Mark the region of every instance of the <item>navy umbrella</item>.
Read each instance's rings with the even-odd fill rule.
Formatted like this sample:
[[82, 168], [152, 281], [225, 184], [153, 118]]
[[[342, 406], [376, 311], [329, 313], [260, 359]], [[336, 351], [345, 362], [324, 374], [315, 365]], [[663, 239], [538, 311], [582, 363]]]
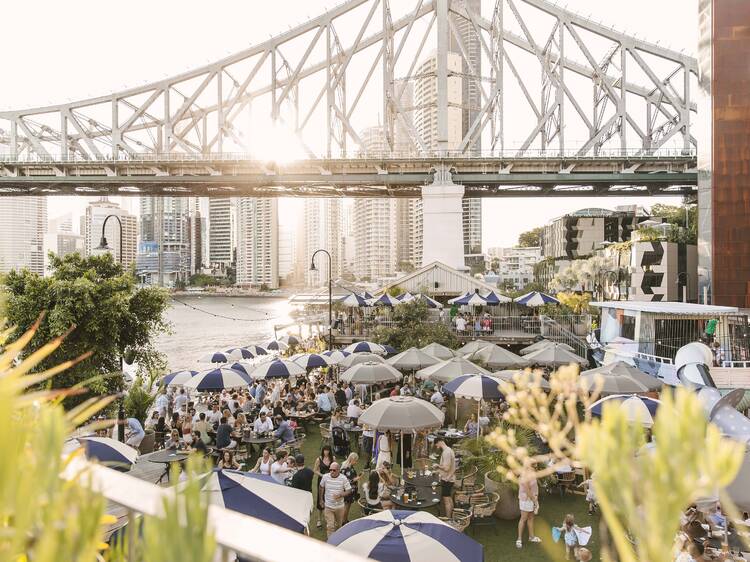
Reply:
[[96, 460], [105, 465], [120, 471], [126, 472], [131, 469], [138, 456], [138, 451], [134, 448], [126, 444], [107, 437], [83, 437], [77, 438], [78, 443], [84, 447], [85, 455], [89, 460]]
[[171, 373], [164, 376], [160, 379], [159, 384], [165, 386], [169, 385], [178, 386], [182, 385], [189, 380], [198, 373], [198, 371], [188, 370], [184, 370]]
[[264, 346], [269, 350], [283, 352], [290, 346], [282, 341], [276, 340], [271, 340]]
[[228, 363], [236, 359], [237, 357], [225, 352], [214, 352], [203, 355], [199, 358], [197, 362], [206, 363], [214, 363], [221, 364]]
[[216, 392], [225, 389], [246, 387], [252, 382], [249, 376], [239, 371], [227, 368], [217, 368], [204, 371], [198, 374], [185, 384], [185, 388], [191, 388], [201, 392]]
[[301, 376], [306, 374], [305, 369], [298, 364], [292, 361], [279, 359], [258, 365], [250, 372], [250, 376], [254, 379], [285, 378], [292, 376]]
[[229, 354], [232, 359], [238, 360], [247, 359], [251, 359], [255, 358], [257, 354], [253, 353], [253, 351], [247, 348], [236, 348], [226, 349], [225, 353]]
[[385, 510], [381, 512], [349, 522], [329, 537], [328, 542], [343, 549], [366, 558], [386, 562], [420, 562], [425, 561], [484, 562], [484, 553], [482, 545], [431, 514], [421, 511]]
[[250, 345], [246, 346], [243, 346], [243, 349], [247, 349], [248, 350], [256, 356], [261, 355], [266, 355], [268, 354], [267, 350], [263, 347], [256, 345]]
[[330, 366], [333, 362], [329, 357], [323, 354], [306, 353], [292, 359], [294, 362], [306, 369], [310, 369]]
[[468, 398], [472, 398], [478, 400], [498, 400], [504, 398], [499, 387], [501, 381], [497, 378], [485, 375], [464, 375], [447, 382], [443, 387], [444, 390], [459, 397]]

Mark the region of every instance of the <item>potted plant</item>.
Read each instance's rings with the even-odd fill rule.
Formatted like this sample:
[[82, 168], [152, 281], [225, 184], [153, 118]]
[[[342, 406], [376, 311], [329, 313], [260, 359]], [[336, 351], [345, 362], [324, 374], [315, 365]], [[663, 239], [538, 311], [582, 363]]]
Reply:
[[[510, 520], [518, 518], [520, 514], [517, 497], [518, 489], [516, 484], [506, 479], [504, 474], [497, 468], [506, 466], [506, 454], [493, 446], [484, 439], [467, 438], [461, 441], [457, 447], [468, 453], [462, 459], [462, 465], [467, 468], [477, 467], [478, 473], [483, 475], [486, 493], [495, 492], [500, 496], [495, 512], [495, 517], [499, 519]], [[516, 436], [520, 446], [527, 447], [533, 455], [536, 449], [533, 432], [524, 428], [516, 427]], [[500, 427], [508, 427], [504, 422]]]

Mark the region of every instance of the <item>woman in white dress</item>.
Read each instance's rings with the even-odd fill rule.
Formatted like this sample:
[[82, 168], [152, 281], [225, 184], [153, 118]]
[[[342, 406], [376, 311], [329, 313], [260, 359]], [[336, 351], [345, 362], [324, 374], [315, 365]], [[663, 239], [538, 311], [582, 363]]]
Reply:
[[392, 463], [391, 450], [391, 435], [390, 431], [387, 431], [378, 437], [378, 452], [376, 464], [376, 469], [380, 469], [384, 462]]

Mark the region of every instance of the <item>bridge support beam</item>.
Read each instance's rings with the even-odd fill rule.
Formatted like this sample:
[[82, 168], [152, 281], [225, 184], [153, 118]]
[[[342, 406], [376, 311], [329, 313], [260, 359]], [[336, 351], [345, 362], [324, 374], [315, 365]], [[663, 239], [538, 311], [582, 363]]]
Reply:
[[464, 186], [453, 183], [450, 172], [444, 169], [440, 169], [435, 174], [433, 184], [422, 187], [423, 225], [422, 266], [438, 261], [461, 271], [466, 270], [464, 258], [462, 199], [464, 195]]

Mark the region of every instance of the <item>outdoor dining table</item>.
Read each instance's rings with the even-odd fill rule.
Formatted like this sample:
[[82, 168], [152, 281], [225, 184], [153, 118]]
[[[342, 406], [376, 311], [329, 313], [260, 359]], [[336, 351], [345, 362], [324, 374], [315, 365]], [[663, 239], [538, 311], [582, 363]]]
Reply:
[[467, 437], [469, 435], [462, 431], [441, 429], [436, 431], [432, 434], [430, 436], [433, 440], [437, 437], [444, 439], [449, 446]]
[[291, 412], [287, 414], [288, 418], [297, 422], [298, 425], [306, 426], [306, 424], [310, 422], [313, 418], [316, 412]]
[[164, 472], [162, 473], [156, 483], [160, 484], [166, 476], [168, 483], [170, 476], [170, 470], [172, 463], [178, 462], [179, 463], [184, 461], [188, 458], [189, 454], [186, 452], [168, 449], [165, 449], [151, 454], [148, 459], [150, 462], [164, 464], [165, 468]]
[[405, 501], [403, 496], [404, 492], [403, 488], [392, 488], [390, 500], [393, 504], [401, 508], [409, 510], [419, 510], [428, 509], [437, 506], [440, 501], [440, 497], [438, 489], [419, 487], [414, 490], [416, 493], [416, 499], [411, 499], [411, 495]]
[[358, 450], [360, 448], [361, 436], [363, 432], [363, 427], [361, 426], [349, 424], [345, 424], [341, 427], [346, 431], [350, 438], [350, 441], [356, 442]]
[[434, 484], [436, 487], [439, 483], [439, 475], [435, 472], [429, 471], [425, 472], [407, 469], [403, 473], [402, 478], [404, 482], [418, 488], [431, 488]]
[[257, 445], [261, 446], [269, 445], [272, 450], [273, 446], [276, 440], [272, 434], [271, 436], [247, 436], [242, 438], [242, 442], [248, 444], [253, 445]]

